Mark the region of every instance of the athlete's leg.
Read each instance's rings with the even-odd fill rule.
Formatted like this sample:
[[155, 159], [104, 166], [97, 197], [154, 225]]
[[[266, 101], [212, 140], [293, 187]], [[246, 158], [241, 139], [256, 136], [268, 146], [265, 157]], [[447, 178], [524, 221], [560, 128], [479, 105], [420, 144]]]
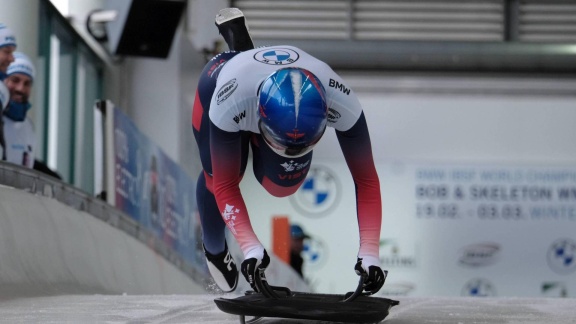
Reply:
[[212, 181], [211, 176], [212, 170], [209, 140], [209, 133], [210, 123], [209, 116], [210, 102], [215, 89], [218, 75], [223, 65], [230, 59], [240, 52], [227, 52], [218, 55], [208, 62], [201, 74], [196, 94], [193, 110], [193, 131], [199, 150], [200, 157], [203, 169], [198, 179], [196, 197], [199, 210], [204, 245], [207, 251], [213, 254], [217, 254], [225, 250], [225, 225], [220, 213], [211, 187]]
[[199, 214], [202, 227], [203, 239], [203, 243], [206, 250], [214, 254], [224, 251], [225, 247], [225, 224], [218, 209], [214, 195], [206, 188], [206, 179], [203, 173], [198, 178], [196, 192], [196, 196]]
[[209, 112], [211, 99], [215, 90], [217, 78], [222, 66], [239, 52], [228, 52], [217, 55], [206, 65], [200, 77], [193, 109], [193, 131], [198, 147], [203, 170], [198, 178], [196, 196], [202, 231], [202, 238], [208, 269], [216, 283], [223, 291], [227, 292], [235, 290], [238, 280], [238, 271], [234, 260], [230, 254], [226, 244], [226, 228], [214, 196], [212, 188], [212, 170], [210, 148], [210, 125]]
[[252, 41], [244, 15], [238, 8], [226, 8], [219, 11], [215, 22], [221, 35], [222, 35], [231, 51], [246, 51], [254, 48], [254, 45]]
[[267, 145], [259, 134], [254, 134], [251, 139], [251, 145], [253, 152], [253, 168], [256, 178], [269, 193], [277, 197], [284, 197], [295, 193], [304, 181], [309, 170], [312, 159], [312, 152], [298, 158], [285, 158], [273, 152]]

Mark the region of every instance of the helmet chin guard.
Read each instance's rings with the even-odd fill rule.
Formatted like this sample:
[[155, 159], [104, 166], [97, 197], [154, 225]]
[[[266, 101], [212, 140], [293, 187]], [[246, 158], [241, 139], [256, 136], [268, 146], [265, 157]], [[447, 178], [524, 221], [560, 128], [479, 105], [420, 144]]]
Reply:
[[285, 157], [294, 158], [302, 156], [310, 152], [323, 135], [327, 124], [327, 106], [325, 96], [325, 90], [320, 81], [314, 74], [307, 70], [300, 68], [285, 68], [276, 71], [265, 79], [259, 92], [259, 129], [263, 138], [270, 148], [278, 154]]

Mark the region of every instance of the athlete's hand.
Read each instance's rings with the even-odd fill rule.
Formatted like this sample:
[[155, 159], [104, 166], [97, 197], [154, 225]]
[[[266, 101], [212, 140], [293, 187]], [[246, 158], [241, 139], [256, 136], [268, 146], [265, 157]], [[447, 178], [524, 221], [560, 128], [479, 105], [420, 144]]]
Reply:
[[364, 291], [368, 292], [369, 294], [373, 294], [379, 291], [384, 284], [388, 272], [381, 269], [379, 259], [374, 257], [367, 256], [365, 257], [358, 257], [357, 262], [355, 266], [355, 271], [359, 276], [365, 274], [367, 277], [364, 283], [363, 287]]
[[261, 271], [261, 276], [264, 276], [264, 271], [270, 263], [270, 259], [265, 249], [260, 250], [262, 251], [256, 251], [248, 254], [244, 260], [241, 265], [241, 271], [245, 278], [248, 282], [254, 291], [258, 291], [255, 280], [256, 280], [256, 275], [260, 275], [257, 272]]

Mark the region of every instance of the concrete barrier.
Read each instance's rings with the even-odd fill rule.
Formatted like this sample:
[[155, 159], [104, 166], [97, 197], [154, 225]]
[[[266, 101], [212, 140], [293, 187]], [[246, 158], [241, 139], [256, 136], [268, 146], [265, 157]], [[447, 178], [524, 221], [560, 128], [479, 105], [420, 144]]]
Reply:
[[[46, 177], [34, 171], [0, 162], [0, 299], [28, 296], [74, 294], [194, 294], [218, 291], [209, 276], [184, 263], [181, 257], [164, 245], [127, 216], [110, 206], [66, 184]], [[276, 286], [286, 286], [298, 291], [308, 291], [308, 287], [289, 266], [271, 256], [272, 261], [267, 274], [269, 281]], [[242, 256], [236, 243], [230, 238], [229, 245], [239, 264], [242, 260]], [[241, 277], [237, 293], [242, 293], [250, 287]]]
[[0, 294], [6, 296], [81, 293], [144, 294], [172, 294], [179, 293], [192, 294], [205, 292], [204, 287], [189, 277], [136, 239], [88, 214], [71, 208], [54, 199], [32, 194], [9, 187], [0, 187]]

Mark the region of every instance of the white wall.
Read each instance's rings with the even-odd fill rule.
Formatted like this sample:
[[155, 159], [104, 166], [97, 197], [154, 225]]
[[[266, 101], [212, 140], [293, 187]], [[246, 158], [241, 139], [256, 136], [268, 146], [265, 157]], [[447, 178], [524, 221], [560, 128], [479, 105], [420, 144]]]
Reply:
[[[358, 73], [343, 73], [344, 79], [357, 93], [365, 110], [371, 134], [376, 159], [381, 161], [418, 159], [448, 161], [538, 162], [565, 163], [576, 161], [576, 131], [572, 122], [576, 117], [576, 79], [528, 76], [522, 78], [512, 76], [488, 77], [469, 75], [460, 76], [390, 75], [383, 73], [368, 76]], [[319, 145], [315, 152], [317, 157], [340, 157], [334, 135], [321, 139], [330, 145]]]
[[576, 120], [576, 97], [570, 98], [528, 96], [484, 96], [430, 95], [418, 96], [401, 94], [388, 97], [373, 95], [363, 96], [362, 100], [367, 110], [377, 158], [398, 160], [415, 159], [422, 160], [491, 161], [515, 163], [536, 162], [545, 162], [552, 163], [576, 161], [576, 141], [570, 140], [576, 137], [576, 131], [572, 121]]
[[179, 113], [181, 95], [179, 65], [180, 67], [179, 43], [174, 43], [169, 56], [166, 60], [145, 58], [126, 58], [123, 64], [127, 67], [131, 82], [128, 86], [128, 107], [120, 107], [125, 110], [138, 126], [140, 130], [148, 136], [163, 149], [174, 161], [179, 161], [178, 147], [180, 122]]
[[[194, 100], [198, 76], [205, 63], [201, 54], [194, 51], [190, 41], [184, 33], [181, 25], [178, 30], [168, 58], [164, 59], [142, 58], [126, 58], [122, 65], [126, 68], [130, 81], [127, 87], [127, 101], [128, 107], [122, 107], [136, 123], [141, 131], [162, 147], [171, 158], [181, 164], [193, 164], [192, 158], [188, 154], [195, 149], [195, 144], [191, 129], [191, 113]], [[194, 178], [197, 172], [189, 171]], [[196, 167], [194, 171], [199, 171]]]
[[204, 49], [213, 49], [215, 41], [216, 42], [224, 43], [214, 23], [214, 19], [219, 10], [223, 8], [229, 7], [229, 0], [213, 0], [209, 1], [201, 0], [189, 0], [188, 3], [187, 12], [186, 29], [189, 37], [193, 44], [195, 50], [199, 52]]

